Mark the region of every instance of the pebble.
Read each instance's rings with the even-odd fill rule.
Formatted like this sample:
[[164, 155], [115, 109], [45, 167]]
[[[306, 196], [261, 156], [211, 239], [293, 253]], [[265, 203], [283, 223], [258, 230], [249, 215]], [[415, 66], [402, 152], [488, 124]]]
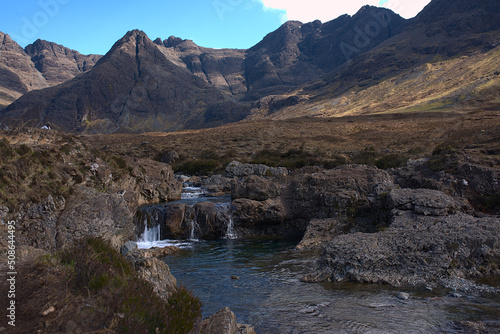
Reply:
[[451, 292], [450, 291], [449, 296], [455, 298], [459, 298], [463, 297], [462, 295], [456, 292]]
[[317, 311], [317, 308], [315, 307], [310, 306], [305, 308], [304, 308], [299, 311], [299, 313], [306, 314], [311, 314]]
[[402, 292], [398, 292], [396, 296], [398, 299], [406, 301], [407, 300], [411, 297], [410, 296], [408, 293]]
[[55, 310], [56, 310], [54, 306], [50, 306], [50, 307], [42, 312], [43, 317], [44, 316], [48, 316], [47, 315], [53, 312], [55, 312]]

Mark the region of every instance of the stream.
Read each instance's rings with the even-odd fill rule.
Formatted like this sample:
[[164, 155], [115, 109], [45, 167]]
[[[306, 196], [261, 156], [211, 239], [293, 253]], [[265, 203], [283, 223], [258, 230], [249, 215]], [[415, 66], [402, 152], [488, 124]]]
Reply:
[[[345, 283], [329, 283], [315, 284], [303, 283], [299, 280], [304, 274], [310, 272], [314, 265], [315, 254], [294, 250], [298, 240], [237, 239], [235, 235], [229, 235], [221, 240], [212, 241], [196, 240], [151, 240], [150, 230], [146, 229], [139, 244], [143, 248], [166, 245], [176, 245], [182, 247], [180, 251], [164, 259], [179, 283], [192, 290], [202, 301], [203, 317], [208, 317], [227, 305], [236, 315], [239, 323], [248, 323], [255, 327], [256, 333], [465, 333], [453, 326], [456, 321], [482, 321], [490, 327], [500, 330], [500, 296], [450, 295], [446, 291], [400, 290], [384, 285]], [[190, 191], [183, 196], [182, 203], [194, 203], [208, 200], [223, 204], [227, 198], [206, 198], [200, 188], [186, 187]], [[409, 298], [405, 300], [397, 297], [400, 292], [408, 293]]]

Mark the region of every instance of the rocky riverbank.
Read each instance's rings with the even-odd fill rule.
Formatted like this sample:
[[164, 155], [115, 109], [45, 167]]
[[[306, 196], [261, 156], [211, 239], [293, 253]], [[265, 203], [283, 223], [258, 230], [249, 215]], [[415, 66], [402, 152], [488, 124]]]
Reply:
[[[229, 309], [202, 321], [191, 303], [196, 300], [179, 288], [167, 265], [147, 252], [131, 251], [125, 257], [137, 274], [129, 273], [117, 252], [127, 241], [135, 240], [134, 215], [140, 205], [170, 201], [181, 198], [182, 183], [175, 179], [170, 165], [150, 160], [113, 156], [87, 148], [78, 138], [51, 131], [28, 129], [4, 134], [0, 142], [2, 170], [0, 174], [2, 186], [0, 209], [0, 229], [5, 236], [8, 222], [15, 222], [16, 264], [20, 274], [17, 281], [18, 303], [24, 305], [26, 312], [19, 314], [16, 332], [86, 332], [84, 322], [90, 322], [95, 329], [107, 328], [110, 333], [119, 332], [120, 326], [148, 326], [146, 319], [127, 319], [128, 315], [136, 317], [133, 309], [124, 313], [108, 314], [110, 309], [123, 310], [128, 301], [119, 296], [122, 288], [146, 282], [161, 300], [156, 307], [170, 307], [173, 298], [180, 298], [175, 302], [180, 309], [168, 311], [169, 317], [180, 317], [174, 312], [193, 312], [195, 322], [191, 327], [189, 317], [170, 321], [187, 321], [178, 331], [197, 333], [203, 328], [205, 333], [253, 333], [252, 327], [236, 324], [235, 316]], [[90, 252], [96, 252], [94, 260], [85, 263], [85, 251], [78, 251], [79, 247], [91, 247]], [[0, 242], [2, 252], [7, 259], [7, 241], [4, 237]], [[83, 279], [85, 284], [73, 289], [70, 281]], [[79, 263], [90, 268], [71, 271], [68, 266], [78, 266]], [[90, 290], [85, 298], [77, 291], [85, 286]], [[126, 291], [133, 300], [136, 291]], [[101, 256], [110, 257], [102, 263], [98, 260]], [[123, 270], [115, 272], [114, 266], [119, 266]], [[8, 272], [2, 260], [2, 271]], [[109, 282], [122, 282], [116, 286]], [[106, 305], [107, 301], [118, 305]], [[6, 286], [2, 283], [2, 292]], [[227, 327], [226, 331], [217, 331]]]
[[[498, 169], [475, 165], [471, 161], [455, 160], [453, 170], [434, 172], [432, 164], [437, 162], [425, 160], [412, 161], [405, 167], [385, 171], [372, 166], [348, 165], [328, 170], [315, 167], [308, 167], [289, 173], [281, 172], [275, 175], [258, 165], [229, 164], [226, 176], [212, 177], [198, 183], [216, 191], [223, 191], [230, 184], [235, 232], [241, 237], [276, 236], [302, 236], [298, 249], [321, 249], [322, 253], [318, 260], [316, 270], [302, 278], [309, 283], [327, 280], [390, 284], [394, 286], [404, 285], [433, 287], [448, 286], [451, 279], [478, 279], [498, 276], [500, 272], [500, 221], [497, 209], [482, 210], [480, 195], [486, 200], [500, 194]], [[476, 285], [477, 290], [491, 291], [491, 289]]]

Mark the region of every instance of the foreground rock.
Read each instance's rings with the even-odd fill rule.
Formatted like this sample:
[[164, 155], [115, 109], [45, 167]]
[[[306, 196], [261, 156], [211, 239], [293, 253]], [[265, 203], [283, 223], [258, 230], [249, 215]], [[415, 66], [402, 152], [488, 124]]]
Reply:
[[204, 320], [201, 325], [200, 333], [207, 334], [256, 334], [254, 328], [249, 325], [238, 324], [235, 315], [227, 306], [215, 314]]
[[500, 220], [494, 217], [478, 218], [462, 213], [449, 214], [451, 208], [457, 207], [450, 197], [436, 191], [403, 189], [390, 193], [388, 201], [398, 208], [392, 210], [391, 226], [387, 230], [377, 233], [360, 233], [340, 235], [328, 243], [318, 261], [318, 271], [305, 276], [303, 281], [314, 282], [329, 280], [336, 281], [351, 281], [371, 283], [386, 283], [394, 286], [407, 285], [418, 286], [430, 283], [443, 283], [446, 278], [480, 278], [486, 276], [500, 274], [499, 268], [495, 265], [500, 257]]

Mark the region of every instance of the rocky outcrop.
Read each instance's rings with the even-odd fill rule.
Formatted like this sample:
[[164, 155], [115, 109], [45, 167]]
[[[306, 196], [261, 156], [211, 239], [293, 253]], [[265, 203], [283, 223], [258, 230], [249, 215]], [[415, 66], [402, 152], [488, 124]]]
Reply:
[[136, 237], [140, 237], [144, 233], [145, 227], [152, 228], [160, 225], [160, 235], [161, 239], [180, 239], [199, 238], [207, 240], [223, 238], [225, 236], [231, 215], [233, 211], [233, 207], [227, 204], [218, 204], [211, 202], [203, 202], [190, 206], [183, 204], [170, 204], [139, 208], [134, 218], [135, 226], [135, 233]]
[[177, 290], [177, 279], [172, 275], [168, 266], [164, 261], [153, 257], [141, 257], [135, 258], [128, 256], [127, 258], [133, 263], [135, 268], [138, 273], [139, 277], [143, 279], [151, 284], [155, 293], [159, 295], [164, 301], [167, 301], [169, 296], [175, 291]]
[[226, 168], [226, 175], [229, 177], [243, 177], [252, 175], [274, 177], [284, 177], [288, 175], [288, 170], [283, 167], [271, 167], [261, 164], [243, 164], [236, 161], [232, 161]]
[[[477, 210], [491, 214], [500, 215], [500, 208], [495, 204], [496, 200], [500, 193], [500, 172], [498, 168], [482, 165], [476, 162], [467, 154], [447, 149], [443, 149], [440, 151], [436, 152], [428, 159], [417, 160], [413, 161], [403, 168], [391, 170], [391, 173], [395, 180], [395, 182], [403, 188], [414, 188], [412, 189], [424, 188], [438, 190], [460, 200], [457, 204], [470, 212], [472, 211], [471, 206]], [[486, 204], [490, 201], [490, 205]]]
[[235, 315], [227, 306], [219, 311], [215, 314], [206, 319], [204, 319], [201, 325], [200, 333], [205, 334], [255, 334], [254, 328], [249, 325], [238, 324]]
[[387, 195], [387, 201], [388, 209], [393, 209], [407, 211], [413, 211], [416, 215], [433, 216], [445, 216], [457, 211], [458, 207], [454, 199], [447, 195], [439, 191], [426, 189], [394, 189]]
[[[249, 235], [302, 236], [311, 220], [331, 218], [350, 223], [342, 229], [348, 232], [359, 231], [374, 231], [379, 224], [383, 225], [387, 224], [386, 205], [382, 199], [382, 195], [386, 195], [396, 186], [387, 172], [373, 167], [358, 165], [349, 165], [330, 170], [325, 170], [320, 168], [299, 170], [285, 177], [266, 177], [253, 175], [233, 179], [231, 190], [234, 209], [233, 213], [234, 225], [238, 235]], [[259, 165], [252, 165], [258, 170], [262, 170]]]
[[12, 212], [8, 215], [9, 219], [16, 221], [16, 230], [20, 232], [15, 234], [18, 245], [24, 245], [31, 246], [45, 250], [53, 249], [56, 245], [56, 238], [58, 231], [57, 226], [58, 216], [65, 207], [66, 203], [65, 199], [61, 197], [54, 199], [50, 194], [46, 200], [39, 204], [33, 204], [27, 207], [21, 207], [18, 212]]
[[[318, 262], [318, 270], [314, 273], [305, 276], [303, 281], [321, 281], [325, 280], [366, 282], [371, 283], [384, 283], [396, 286], [403, 285], [410, 285], [414, 286], [439, 283], [448, 278], [476, 278], [491, 275], [498, 275], [498, 269], [494, 264], [500, 256], [500, 243], [498, 218], [489, 217], [478, 218], [462, 213], [450, 213], [450, 208], [457, 207], [448, 196], [437, 191], [401, 189], [392, 192], [388, 200], [391, 204], [398, 203], [391, 213], [391, 224], [386, 230], [376, 233], [360, 233], [339, 235], [327, 244]], [[415, 205], [418, 197], [420, 205]]]
[[346, 228], [348, 227], [348, 223], [347, 219], [337, 218], [329, 218], [325, 219], [314, 219], [310, 221], [307, 225], [306, 231], [302, 239], [296, 248], [300, 250], [313, 249], [317, 249], [324, 245], [328, 243], [332, 240], [339, 235], [346, 233]]
[[247, 236], [266, 235], [283, 236], [297, 233], [294, 228], [285, 222], [286, 214], [284, 205], [278, 200], [256, 201], [242, 198], [237, 199], [232, 202], [234, 208], [233, 215], [234, 222], [237, 233], [240, 237]]
[[287, 210], [287, 215], [297, 220], [303, 220], [307, 222], [313, 218], [327, 218], [358, 215], [364, 209], [375, 208], [383, 204], [379, 200], [379, 194], [387, 192], [394, 187], [392, 179], [387, 172], [372, 166], [356, 165], [346, 165], [330, 170], [322, 170], [311, 173], [299, 173], [293, 176], [282, 197]]
[[133, 214], [129, 209], [128, 204], [119, 194], [113, 194], [103, 193], [91, 188], [81, 186], [77, 186], [73, 195], [68, 202], [57, 222], [57, 232], [56, 245], [59, 249], [76, 240], [86, 237], [101, 237], [106, 240], [111, 240], [115, 241], [115, 248], [118, 248], [133, 237], [133, 233], [134, 227], [132, 222]]
[[164, 53], [167, 58], [177, 65], [185, 68], [198, 77], [199, 77], [218, 88], [218, 89], [237, 96], [243, 96], [247, 91], [247, 87], [244, 74], [244, 66], [245, 50], [231, 49], [214, 49], [201, 47], [197, 45], [190, 40], [184, 40], [177, 37], [171, 36], [163, 41], [155, 39], [155, 43], [160, 46], [160, 50]]
[[269, 199], [278, 197], [281, 194], [282, 186], [278, 183], [268, 178], [263, 177], [255, 175], [252, 175], [248, 177], [243, 179], [235, 179], [231, 184], [231, 196], [233, 200], [243, 198], [258, 201], [265, 201]]

